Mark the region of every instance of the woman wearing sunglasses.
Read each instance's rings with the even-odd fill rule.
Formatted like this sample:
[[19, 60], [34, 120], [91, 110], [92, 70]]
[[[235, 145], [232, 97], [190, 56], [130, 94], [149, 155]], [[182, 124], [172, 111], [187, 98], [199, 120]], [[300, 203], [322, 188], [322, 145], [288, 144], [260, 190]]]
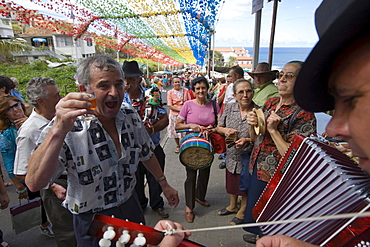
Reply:
[[27, 198], [28, 196], [27, 190], [25, 186], [20, 179], [15, 176], [13, 172], [15, 154], [16, 150], [16, 142], [17, 132], [20, 127], [27, 118], [25, 114], [25, 107], [21, 101], [21, 100], [14, 96], [10, 95], [5, 95], [0, 97], [0, 129], [1, 133], [0, 136], [0, 148], [4, 162], [5, 167], [9, 177], [11, 179], [15, 186], [18, 194], [18, 198]]
[[[247, 189], [248, 197], [244, 223], [251, 223], [256, 221], [252, 216], [252, 210], [260, 195], [274, 173], [280, 159], [285, 153], [291, 141], [296, 133], [308, 136], [313, 133], [316, 133], [316, 119], [314, 114], [303, 110], [295, 102], [293, 91], [295, 81], [303, 62], [299, 61], [291, 61], [286, 64], [281, 71], [277, 73], [279, 97], [269, 98], [262, 107], [266, 121], [266, 129], [265, 134], [257, 135], [252, 127], [251, 137], [255, 140], [249, 167], [249, 172], [251, 176], [249, 179], [250, 183]], [[250, 227], [244, 229], [256, 235], [247, 234], [243, 236], [244, 240], [248, 242], [254, 242], [257, 236], [262, 234], [258, 227]], [[257, 119], [257, 115], [253, 110], [247, 114], [247, 121], [249, 125], [254, 126], [258, 124]]]

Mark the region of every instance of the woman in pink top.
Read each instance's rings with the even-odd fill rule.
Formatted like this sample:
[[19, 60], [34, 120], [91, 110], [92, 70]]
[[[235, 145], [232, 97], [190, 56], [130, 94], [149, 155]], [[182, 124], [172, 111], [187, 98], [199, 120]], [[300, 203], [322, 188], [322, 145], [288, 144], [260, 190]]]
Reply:
[[190, 99], [189, 90], [186, 88], [181, 87], [182, 82], [180, 78], [176, 76], [177, 77], [173, 77], [173, 82], [174, 88], [168, 91], [167, 96], [167, 104], [170, 109], [169, 125], [168, 125], [167, 129], [168, 137], [170, 138], [174, 138], [176, 143], [176, 148], [175, 153], [179, 153], [180, 149], [179, 138], [181, 138], [186, 134], [184, 133], [176, 133], [175, 127], [177, 120], [178, 115], [182, 107], [185, 102], [186, 101]]
[[[178, 116], [176, 126], [176, 130], [190, 129], [194, 132], [199, 132], [207, 138], [209, 133], [215, 132], [215, 128], [213, 126], [216, 122], [216, 116], [218, 115], [219, 109], [218, 104], [213, 104], [211, 100], [207, 99], [207, 95], [209, 87], [208, 80], [204, 77], [197, 77], [192, 81], [191, 86], [196, 98], [185, 102]], [[195, 207], [195, 201], [205, 207], [209, 207], [210, 205], [205, 199], [207, 190], [210, 172], [210, 167], [198, 170], [196, 170], [186, 167], [186, 180], [184, 185], [185, 189], [186, 206], [185, 211], [185, 220], [190, 223], [194, 220], [193, 208]], [[214, 105], [216, 106], [217, 113], [214, 112]]]

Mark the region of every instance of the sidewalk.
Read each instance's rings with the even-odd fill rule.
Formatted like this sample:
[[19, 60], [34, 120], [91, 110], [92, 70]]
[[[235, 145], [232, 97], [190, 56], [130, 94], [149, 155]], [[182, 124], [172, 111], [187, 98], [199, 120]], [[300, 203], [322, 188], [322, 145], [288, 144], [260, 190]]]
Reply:
[[[185, 167], [179, 162], [179, 154], [174, 153], [176, 145], [173, 139], [168, 139], [165, 135], [165, 130], [161, 144], [166, 154], [166, 160], [165, 173], [169, 184], [179, 192], [180, 203], [177, 208], [172, 208], [166, 206], [170, 215], [169, 220], [178, 222], [188, 229], [194, 229], [214, 227], [230, 226], [230, 221], [236, 215], [222, 216], [218, 216], [217, 211], [228, 205], [229, 200], [229, 196], [226, 192], [225, 187], [225, 170], [219, 170], [218, 165], [221, 161], [218, 160], [218, 154], [215, 155], [212, 167], [206, 199], [212, 205], [207, 208], [196, 203], [194, 211], [195, 215], [195, 219], [193, 223], [187, 223], [184, 218], [185, 202], [184, 187], [184, 183], [186, 175]], [[208, 231], [194, 232], [190, 238], [191, 240], [210, 247], [223, 246], [231, 247], [246, 246], [242, 238], [245, 231], [239, 227], [235, 229]], [[161, 218], [157, 213], [149, 208], [146, 208], [145, 213], [147, 225], [154, 226]]]
[[[211, 205], [208, 209], [197, 203], [194, 210], [195, 215], [195, 219], [193, 223], [187, 223], [184, 218], [185, 199], [184, 194], [185, 168], [180, 162], [178, 156], [174, 151], [176, 146], [173, 140], [165, 137], [166, 132], [163, 130], [162, 146], [166, 154], [166, 164], [165, 171], [169, 184], [179, 191], [180, 205], [176, 208], [165, 206], [170, 215], [169, 220], [178, 222], [188, 229], [196, 229], [208, 227], [213, 227], [228, 226], [234, 215], [224, 216], [218, 216], [216, 211], [228, 205], [229, 197], [225, 190], [225, 170], [221, 170], [217, 167], [220, 162], [217, 155], [215, 155], [213, 164], [211, 168], [211, 175], [206, 199]], [[4, 239], [12, 247], [37, 247], [41, 246], [50, 247], [56, 247], [55, 239], [41, 235], [38, 228], [36, 227], [18, 235], [12, 230], [9, 209], [9, 207], [0, 213], [0, 228], [4, 234]], [[236, 229], [211, 231], [204, 231], [192, 233], [191, 240], [210, 247], [223, 246], [231, 247], [242, 246], [247, 246], [241, 237], [245, 233], [241, 228]], [[148, 207], [144, 210], [147, 225], [152, 227], [162, 218], [154, 211]], [[18, 201], [14, 185], [6, 188], [11, 199], [10, 206], [18, 205]], [[5, 180], [9, 182], [7, 175], [5, 175]]]

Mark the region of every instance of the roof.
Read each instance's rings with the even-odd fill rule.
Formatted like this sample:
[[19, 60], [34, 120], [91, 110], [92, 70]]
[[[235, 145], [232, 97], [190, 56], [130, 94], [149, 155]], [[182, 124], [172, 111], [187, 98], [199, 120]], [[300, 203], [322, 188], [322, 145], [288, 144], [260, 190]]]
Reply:
[[236, 56], [236, 60], [241, 61], [252, 61], [253, 58], [251, 57], [242, 56], [238, 56], [237, 58]]
[[34, 27], [33, 28], [29, 28], [26, 32], [19, 35], [20, 36], [52, 36], [53, 32], [50, 30], [46, 29], [42, 29]]
[[214, 50], [220, 52], [234, 52], [232, 48], [230, 47], [215, 47]]

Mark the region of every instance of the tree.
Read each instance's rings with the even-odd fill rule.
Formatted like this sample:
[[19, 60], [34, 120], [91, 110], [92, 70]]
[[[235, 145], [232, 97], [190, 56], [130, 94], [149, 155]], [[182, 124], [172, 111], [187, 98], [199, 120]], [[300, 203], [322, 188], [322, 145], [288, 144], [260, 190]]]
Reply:
[[224, 66], [224, 58], [222, 54], [223, 53], [221, 53], [217, 51], [215, 51], [214, 54], [214, 60], [215, 66]]
[[13, 57], [11, 53], [12, 52], [24, 51], [28, 50], [32, 50], [32, 46], [25, 44], [21, 42], [16, 39], [11, 40], [9, 39], [3, 39], [1, 40], [0, 41], [0, 62], [8, 62], [13, 61]]
[[236, 57], [231, 56], [230, 58], [229, 56], [229, 60], [227, 64], [229, 67], [232, 67], [235, 63], [237, 61]]

